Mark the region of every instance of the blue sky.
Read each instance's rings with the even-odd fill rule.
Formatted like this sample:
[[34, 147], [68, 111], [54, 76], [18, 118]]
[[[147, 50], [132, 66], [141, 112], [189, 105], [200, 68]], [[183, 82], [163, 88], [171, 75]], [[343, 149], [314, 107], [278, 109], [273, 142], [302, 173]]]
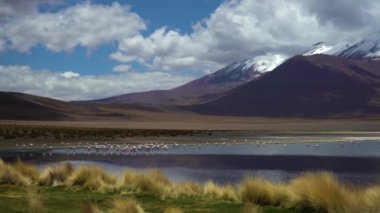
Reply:
[[[94, 50], [89, 51], [83, 47], [77, 47], [71, 52], [52, 52], [40, 45], [32, 48], [26, 53], [21, 53], [17, 51], [13, 50], [4, 53], [0, 53], [0, 64], [6, 65], [19, 64], [29, 65], [32, 69], [41, 70], [45, 69], [52, 70], [59, 72], [68, 71], [74, 71], [84, 75], [88, 74], [93, 75], [102, 75], [109, 74], [118, 63], [117, 61], [111, 60], [109, 56], [117, 46], [115, 41], [110, 43], [101, 45]], [[200, 20], [207, 17], [211, 13], [221, 4], [222, 0], [130, 0], [118, 1], [121, 4], [130, 5], [132, 12], [136, 13], [147, 22], [147, 29], [142, 32], [143, 35], [149, 35], [156, 29], [163, 26], [178, 30], [183, 33], [191, 33], [193, 24]], [[65, 1], [65, 4], [56, 6], [43, 4], [39, 6], [39, 10], [44, 12], [60, 10], [79, 3], [77, 0]], [[114, 1], [102, 0], [92, 0], [93, 4], [111, 5]], [[134, 62], [133, 66], [136, 71], [143, 72], [147, 70], [143, 67]]]
[[201, 76], [214, 72], [235, 61], [250, 58], [258, 58], [269, 64], [273, 58], [285, 59], [310, 49], [312, 44], [323, 41], [329, 45], [361, 39], [379, 29], [380, 23], [380, 2], [371, 0], [358, 1], [354, 0], [291, 0], [118, 0], [109, 1], [103, 0], [0, 0], [0, 91], [16, 91], [65, 100], [78, 100], [102, 98], [121, 94], [159, 89], [169, 89], [183, 84]]

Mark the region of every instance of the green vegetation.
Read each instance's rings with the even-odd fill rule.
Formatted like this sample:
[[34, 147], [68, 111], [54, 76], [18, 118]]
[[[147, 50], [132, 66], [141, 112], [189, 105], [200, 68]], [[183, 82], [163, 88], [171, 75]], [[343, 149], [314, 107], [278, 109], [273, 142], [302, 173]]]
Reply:
[[145, 172], [126, 171], [121, 177], [115, 177], [100, 167], [84, 166], [74, 169], [68, 162], [40, 172], [32, 166], [19, 161], [9, 165], [0, 160], [0, 209], [5, 212], [77, 212], [90, 213], [105, 212], [109, 213], [130, 212], [251, 212], [307, 212], [352, 213], [361, 212], [365, 213], [380, 212], [380, 186], [371, 186], [361, 187], [344, 184], [338, 181], [332, 174], [323, 172], [306, 173], [286, 183], [272, 183], [259, 178], [248, 177], [240, 183], [233, 185], [220, 185], [210, 182], [203, 184], [189, 182], [175, 183], [170, 181], [157, 170], [153, 170]]

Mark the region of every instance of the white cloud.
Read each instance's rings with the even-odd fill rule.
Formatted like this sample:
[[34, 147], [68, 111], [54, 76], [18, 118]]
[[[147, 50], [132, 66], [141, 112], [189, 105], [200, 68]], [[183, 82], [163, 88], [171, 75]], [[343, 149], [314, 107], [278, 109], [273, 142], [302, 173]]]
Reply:
[[82, 46], [91, 49], [97, 47], [98, 45], [133, 37], [146, 28], [144, 21], [136, 14], [130, 11], [129, 6], [123, 6], [117, 3], [110, 5], [99, 5], [87, 2], [68, 7], [55, 13], [45, 12], [46, 13], [38, 12], [24, 15], [20, 15], [9, 19], [0, 25], [0, 38], [7, 40], [11, 49], [15, 49], [22, 52], [26, 52], [31, 48], [39, 44], [44, 46], [51, 51], [70, 51], [77, 46]]
[[114, 72], [127, 72], [131, 70], [131, 65], [126, 64], [122, 64], [122, 65], [115, 66], [113, 69]]
[[77, 73], [71, 71], [68, 71], [64, 72], [60, 75], [63, 77], [68, 78], [79, 77], [80, 75], [81, 74]]
[[[333, 43], [363, 36], [369, 33], [380, 24], [380, 13], [374, 12], [373, 8], [378, 8], [380, 4], [375, 1], [366, 0], [366, 4], [359, 7], [361, 11], [353, 13], [359, 16], [370, 26], [357, 24], [347, 28], [348, 23], [344, 21], [347, 15], [339, 11], [339, 5], [344, 6], [347, 2], [342, 0], [334, 2], [334, 7], [329, 10], [327, 14], [321, 12], [320, 8], [330, 4], [325, 2], [324, 6], [317, 0], [308, 1], [300, 0], [228, 0], [218, 7], [210, 16], [194, 25], [192, 34], [184, 34], [164, 27], [156, 30], [152, 34], [145, 37], [138, 35], [132, 38], [123, 39], [119, 44], [118, 50], [112, 54], [111, 58], [125, 63], [135, 61], [152, 68], [170, 71], [185, 69], [209, 71], [214, 71], [234, 61], [246, 58], [263, 55], [270, 52], [290, 55], [300, 53], [311, 46], [314, 42], [323, 41]], [[351, 12], [355, 5], [348, 6]], [[366, 19], [362, 18], [366, 14], [370, 15]]]
[[[183, 84], [191, 80], [191, 77], [174, 75], [162, 72], [148, 72], [142, 73], [130, 72], [123, 74], [118, 74], [103, 76], [88, 76], [90, 75], [70, 77], [64, 76], [60, 73], [45, 70], [37, 71], [33, 70], [28, 66], [17, 65], [5, 66], [0, 65], [0, 91], [14, 91], [55, 98], [63, 100], [78, 100], [95, 99], [133, 92], [144, 91], [158, 89], [169, 89]], [[74, 76], [75, 72], [67, 72]]]

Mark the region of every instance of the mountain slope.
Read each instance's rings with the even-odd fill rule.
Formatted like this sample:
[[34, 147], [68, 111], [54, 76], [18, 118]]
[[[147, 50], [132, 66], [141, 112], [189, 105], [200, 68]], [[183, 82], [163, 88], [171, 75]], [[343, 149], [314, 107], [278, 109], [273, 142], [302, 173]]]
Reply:
[[185, 105], [201, 103], [212, 100], [221, 96], [226, 92], [230, 90], [262, 76], [265, 72], [270, 71], [280, 64], [285, 60], [285, 57], [281, 55], [265, 55], [249, 59], [248, 59], [233, 63], [216, 72], [190, 82], [184, 85], [168, 90], [159, 90], [127, 94], [88, 102], [89, 103], [120, 103], [145, 104], [168, 105]]
[[71, 119], [63, 111], [66, 107], [66, 110], [72, 107], [71, 105], [62, 101], [30, 95], [20, 93], [8, 92], [0, 92], [0, 99], [2, 104], [0, 106], [0, 119], [25, 120], [64, 120]]
[[343, 59], [338, 57], [325, 55], [314, 55], [312, 56], [295, 56], [258, 80], [250, 82], [233, 90], [223, 97], [207, 103], [185, 108], [199, 113], [206, 114], [250, 116], [303, 116], [316, 117], [320, 116], [361, 115], [364, 113], [380, 113], [380, 97], [377, 90], [380, 86], [380, 61], [359, 61]]
[[345, 58], [354, 59], [373, 59], [380, 58], [380, 32], [376, 32], [378, 33], [373, 34], [370, 36], [355, 44], [343, 51], [338, 54], [338, 56]]

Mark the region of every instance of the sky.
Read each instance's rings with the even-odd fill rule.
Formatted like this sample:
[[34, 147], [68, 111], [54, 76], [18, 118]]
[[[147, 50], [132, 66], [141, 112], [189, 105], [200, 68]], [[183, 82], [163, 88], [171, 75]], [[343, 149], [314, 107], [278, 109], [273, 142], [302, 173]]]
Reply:
[[366, 0], [359, 1], [355, 0], [219, 0], [125, 0], [121, 1], [95, 0], [0, 0], [0, 90], [22, 92], [65, 100], [82, 100], [95, 99], [133, 92], [172, 88], [217, 70], [235, 61], [254, 57], [293, 56], [309, 49], [312, 44], [323, 41], [333, 45], [339, 42], [354, 42], [379, 30], [380, 22], [380, 1]]

